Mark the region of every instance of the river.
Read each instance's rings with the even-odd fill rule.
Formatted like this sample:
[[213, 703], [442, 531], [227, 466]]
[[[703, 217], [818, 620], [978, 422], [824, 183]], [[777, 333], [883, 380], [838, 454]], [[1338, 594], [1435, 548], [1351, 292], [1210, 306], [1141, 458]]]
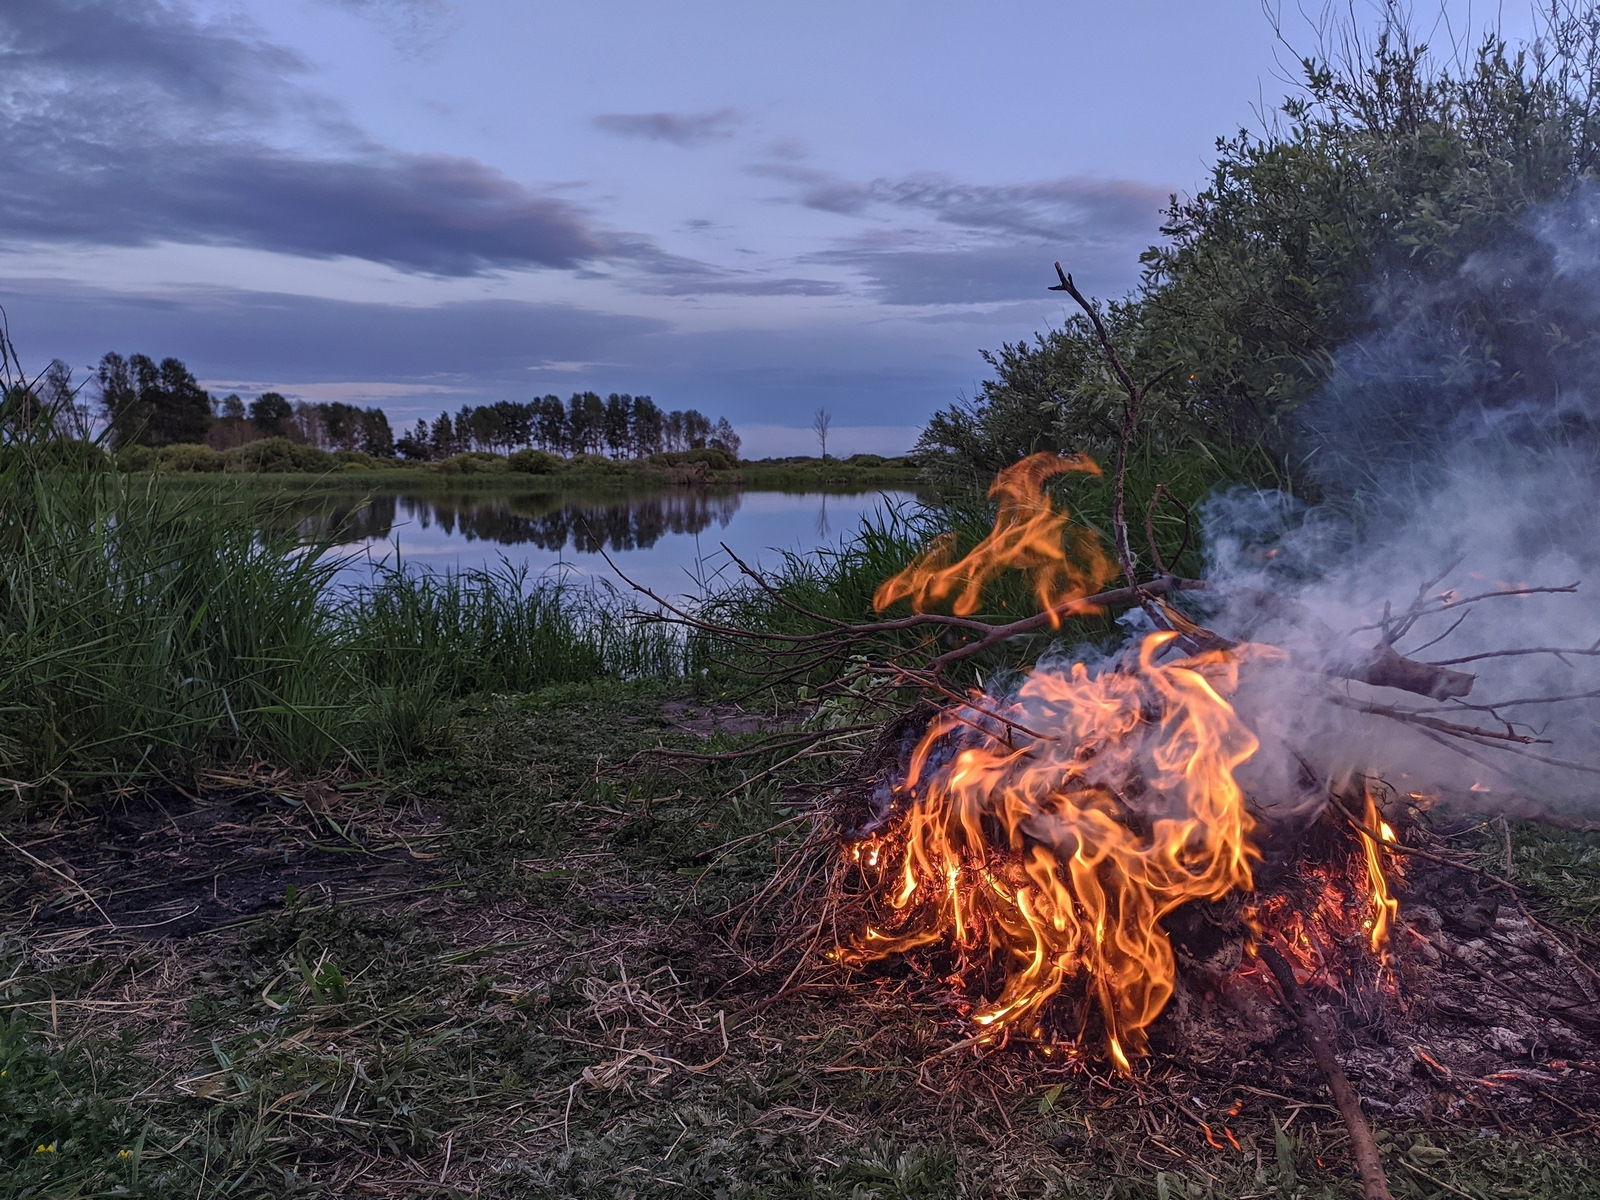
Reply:
[[575, 584], [606, 580], [627, 590], [605, 559], [637, 581], [666, 596], [696, 596], [739, 573], [723, 545], [752, 565], [775, 566], [785, 552], [808, 553], [855, 533], [864, 519], [893, 506], [914, 506], [918, 499], [908, 491], [877, 491], [854, 494], [800, 493], [730, 489], [681, 488], [630, 495], [499, 491], [443, 495], [436, 492], [327, 495], [307, 499], [298, 519], [306, 535], [332, 537], [343, 560], [341, 581], [356, 584], [370, 577], [375, 566], [397, 564], [432, 571], [499, 567], [503, 563], [526, 568], [530, 577], [560, 578]]

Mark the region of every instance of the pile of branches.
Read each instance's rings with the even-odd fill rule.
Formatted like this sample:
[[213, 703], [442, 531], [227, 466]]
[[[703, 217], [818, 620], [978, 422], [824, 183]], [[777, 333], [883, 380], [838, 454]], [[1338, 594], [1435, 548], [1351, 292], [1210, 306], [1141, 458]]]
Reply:
[[[1165, 484], [1155, 486], [1143, 520], [1151, 567], [1142, 574], [1131, 544], [1125, 488], [1128, 458], [1148, 391], [1161, 376], [1137, 384], [1125, 366], [1098, 312], [1057, 263], [1058, 291], [1066, 291], [1091, 319], [1108, 367], [1125, 392], [1113, 494], [1113, 543], [1122, 586], [1062, 601], [1024, 618], [997, 624], [963, 616], [925, 611], [878, 621], [849, 622], [803, 607], [723, 545], [738, 571], [771, 601], [811, 625], [809, 631], [789, 633], [738, 627], [676, 603], [617, 573], [655, 606], [638, 614], [642, 620], [675, 624], [705, 637], [710, 645], [742, 648], [738, 668], [751, 679], [751, 694], [826, 674], [819, 694], [860, 694], [869, 686], [884, 703], [906, 710], [925, 697], [937, 704], [981, 705], [981, 699], [958, 690], [954, 668], [1013, 642], [1061, 627], [1065, 620], [1138, 605], [1157, 629], [1174, 632], [1176, 645], [1189, 654], [1234, 647], [1237, 643], [1194, 622], [1171, 602], [1180, 593], [1212, 591], [1206, 581], [1168, 572], [1155, 535], [1155, 517], [1163, 501], [1179, 504]], [[1491, 599], [1577, 591], [1579, 583], [1501, 588], [1472, 595], [1437, 588], [1457, 565], [1456, 561], [1422, 583], [1410, 603], [1398, 612], [1386, 603], [1382, 619], [1341, 633], [1325, 630], [1327, 645], [1306, 668], [1322, 675], [1405, 692], [1440, 703], [1408, 706], [1330, 694], [1332, 703], [1406, 725], [1471, 757], [1473, 747], [1489, 747], [1579, 772], [1600, 774], [1600, 765], [1556, 758], [1537, 748], [1547, 742], [1502, 712], [1511, 706], [1595, 698], [1599, 693], [1464, 703], [1478, 680], [1458, 667], [1483, 659], [1540, 654], [1574, 657], [1600, 657], [1600, 643], [1576, 647], [1528, 647], [1491, 651], [1452, 660], [1426, 663], [1401, 653], [1396, 645], [1426, 617], [1460, 613]], [[1263, 591], [1246, 597], [1263, 616], [1278, 616], [1309, 626], [1316, 622], [1285, 597]], [[1373, 646], [1357, 646], [1352, 639], [1377, 632]], [[1469, 722], [1448, 719], [1443, 712], [1475, 715]], [[1192, 515], [1180, 505], [1188, 542]]]

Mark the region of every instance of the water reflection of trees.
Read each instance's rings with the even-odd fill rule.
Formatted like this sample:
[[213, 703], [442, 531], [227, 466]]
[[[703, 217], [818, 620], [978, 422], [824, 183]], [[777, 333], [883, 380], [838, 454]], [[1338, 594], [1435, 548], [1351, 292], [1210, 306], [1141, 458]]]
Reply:
[[508, 545], [529, 544], [553, 552], [570, 547], [581, 553], [646, 549], [668, 534], [697, 534], [714, 524], [725, 528], [738, 510], [743, 496], [735, 490], [687, 489], [625, 497], [587, 497], [573, 494], [498, 497], [429, 495], [375, 496], [367, 500], [324, 498], [318, 508], [301, 514], [297, 523], [303, 536], [328, 538], [343, 543], [389, 538], [397, 522], [428, 530], [436, 526], [447, 535]]

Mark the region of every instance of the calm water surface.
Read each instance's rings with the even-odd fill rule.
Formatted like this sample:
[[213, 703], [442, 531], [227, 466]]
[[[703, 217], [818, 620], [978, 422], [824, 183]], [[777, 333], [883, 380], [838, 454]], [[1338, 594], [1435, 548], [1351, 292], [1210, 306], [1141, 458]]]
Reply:
[[854, 533], [864, 518], [891, 506], [915, 506], [914, 494], [896, 491], [841, 495], [682, 488], [628, 496], [568, 494], [490, 495], [386, 494], [373, 497], [325, 497], [301, 519], [307, 534], [334, 531], [347, 558], [342, 574], [347, 582], [363, 582], [375, 564], [400, 562], [428, 570], [498, 567], [503, 561], [527, 566], [530, 576], [559, 576], [575, 583], [606, 579], [624, 588], [602, 556], [602, 549], [628, 576], [665, 595], [696, 595], [705, 583], [738, 575], [722, 544], [753, 565], [776, 566], [783, 551], [808, 552]]

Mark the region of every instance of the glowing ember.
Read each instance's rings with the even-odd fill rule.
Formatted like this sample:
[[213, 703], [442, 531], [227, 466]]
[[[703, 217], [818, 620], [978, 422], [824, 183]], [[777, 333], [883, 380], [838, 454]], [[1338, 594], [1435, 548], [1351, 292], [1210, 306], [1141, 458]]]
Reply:
[[999, 472], [988, 493], [1000, 503], [993, 531], [958, 563], [948, 562], [955, 546], [952, 534], [940, 536], [911, 566], [879, 585], [873, 601], [879, 611], [904, 598], [920, 613], [955, 593], [952, 610], [960, 616], [977, 611], [983, 587], [1005, 569], [1018, 569], [1030, 573], [1040, 607], [1052, 612], [1052, 621], [1059, 626], [1055, 605], [1099, 591], [1117, 572], [1091, 530], [1071, 525], [1069, 511], [1056, 511], [1044, 486], [1046, 480], [1071, 471], [1100, 475], [1100, 467], [1087, 457], [1038, 453]]

